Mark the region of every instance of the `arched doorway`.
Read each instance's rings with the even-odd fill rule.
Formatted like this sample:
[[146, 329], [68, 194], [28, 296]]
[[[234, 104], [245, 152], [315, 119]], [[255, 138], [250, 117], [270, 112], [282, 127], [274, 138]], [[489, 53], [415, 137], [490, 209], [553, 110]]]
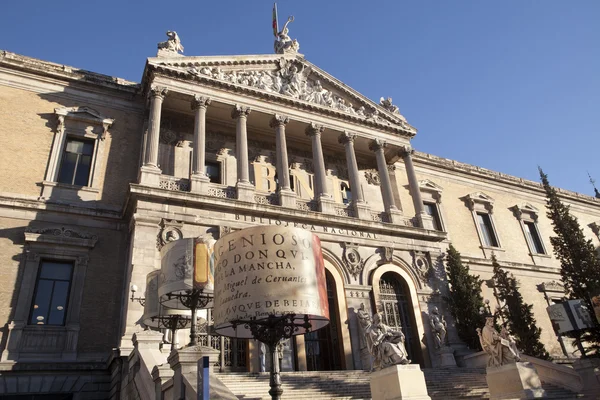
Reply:
[[392, 272], [385, 272], [379, 280], [379, 300], [381, 304], [381, 312], [384, 323], [393, 329], [397, 329], [401, 328], [405, 336], [405, 344], [408, 356], [413, 362], [422, 363], [420, 346], [416, 326], [411, 298], [410, 291], [406, 282], [403, 278]]
[[334, 278], [328, 270], [325, 270], [328, 301], [330, 314], [330, 323], [325, 327], [316, 331], [306, 334], [304, 339], [305, 343], [306, 360], [307, 370], [312, 371], [341, 370], [342, 367], [340, 335], [339, 314], [339, 307], [336, 294], [336, 286]]

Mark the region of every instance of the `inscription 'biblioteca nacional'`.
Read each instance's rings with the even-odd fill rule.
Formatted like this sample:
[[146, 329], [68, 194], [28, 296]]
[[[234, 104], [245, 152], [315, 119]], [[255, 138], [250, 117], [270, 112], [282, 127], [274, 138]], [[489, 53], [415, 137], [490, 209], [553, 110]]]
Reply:
[[299, 228], [315, 232], [319, 232], [364, 238], [373, 239], [378, 239], [375, 233], [364, 232], [350, 229], [329, 227], [325, 226], [304, 223], [284, 221], [277, 219], [242, 215], [237, 213], [235, 216], [235, 220], [265, 225], [270, 225], [279, 226], [287, 228]]

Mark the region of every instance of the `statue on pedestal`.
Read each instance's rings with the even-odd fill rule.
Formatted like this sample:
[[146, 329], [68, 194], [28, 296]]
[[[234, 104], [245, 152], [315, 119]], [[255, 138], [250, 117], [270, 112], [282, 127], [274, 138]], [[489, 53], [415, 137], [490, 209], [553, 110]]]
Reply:
[[502, 333], [498, 333], [494, 326], [494, 321], [493, 317], [487, 317], [485, 325], [483, 329], [477, 328], [477, 332], [483, 349], [489, 356], [488, 363], [488, 367], [493, 367], [500, 366], [520, 361], [520, 356], [515, 344], [514, 340], [509, 334], [505, 327], [503, 328]]
[[288, 36], [289, 30], [287, 27], [289, 23], [294, 21], [294, 17], [290, 16], [284, 26], [282, 30], [277, 34], [277, 38], [274, 43], [274, 49], [276, 54], [297, 53], [299, 50], [299, 42], [295, 39], [293, 40]]
[[436, 349], [440, 349], [446, 346], [447, 325], [444, 317], [440, 315], [437, 307], [433, 307], [431, 311], [430, 318], [430, 323], [435, 341], [435, 345]]
[[374, 358], [373, 364], [373, 368], [377, 370], [399, 364], [403, 365], [408, 364], [412, 361], [407, 358], [407, 352], [404, 344], [405, 336], [400, 330], [394, 330], [388, 326], [382, 323], [380, 313], [373, 314], [372, 323], [366, 331], [366, 339], [368, 348], [371, 354]]
[[361, 303], [358, 310], [356, 314], [358, 320], [359, 334], [359, 338], [360, 348], [362, 349], [367, 346], [366, 341], [367, 330], [371, 326], [372, 322], [371, 317], [365, 309], [364, 303]]
[[168, 37], [168, 41], [159, 42], [157, 46], [158, 50], [157, 56], [178, 56], [184, 51], [184, 47], [182, 46], [181, 41], [178, 35], [175, 31], [167, 31], [166, 34]]

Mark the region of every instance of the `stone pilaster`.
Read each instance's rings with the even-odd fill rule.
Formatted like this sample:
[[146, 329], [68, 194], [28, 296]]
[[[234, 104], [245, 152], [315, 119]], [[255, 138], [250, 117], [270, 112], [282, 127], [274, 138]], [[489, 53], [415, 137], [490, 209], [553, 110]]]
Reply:
[[285, 130], [285, 125], [289, 122], [289, 118], [281, 115], [275, 114], [270, 122], [270, 126], [275, 129], [276, 141], [277, 164], [276, 167], [279, 184], [279, 203], [282, 207], [295, 208], [296, 202], [296, 194], [291, 190], [289, 168]]
[[148, 126], [148, 131], [146, 145], [145, 162], [141, 169], [140, 179], [140, 183], [154, 186], [158, 186], [161, 172], [162, 172], [158, 166], [158, 159], [159, 141], [162, 104], [164, 99], [168, 93], [168, 88], [157, 86], [150, 89], [150, 112]]
[[248, 144], [247, 137], [247, 118], [251, 110], [250, 108], [236, 104], [232, 110], [231, 117], [236, 120], [236, 147], [237, 169], [237, 182], [236, 186], [237, 190], [237, 199], [240, 200], [250, 202], [254, 202], [254, 186], [250, 183], [249, 176]]
[[211, 101], [211, 98], [195, 95], [190, 107], [195, 111], [194, 136], [191, 184], [191, 191], [197, 193], [207, 193], [207, 185], [210, 181], [208, 176], [206, 175], [205, 166], [206, 122], [206, 114], [207, 108]]
[[401, 213], [396, 206], [392, 190], [392, 187], [385, 158], [384, 149], [386, 146], [386, 142], [378, 139], [371, 141], [369, 149], [375, 153], [378, 171], [380, 177], [381, 185], [380, 185], [385, 211], [389, 215], [389, 220], [393, 223], [402, 223], [403, 219]]
[[306, 135], [311, 137], [312, 141], [312, 147], [313, 163], [315, 171], [315, 189], [314, 193], [319, 205], [320, 211], [324, 213], [331, 214], [335, 213], [334, 206], [334, 202], [332, 196], [327, 187], [326, 172], [324, 159], [321, 142], [321, 135], [324, 130], [323, 126], [312, 123], [310, 123], [305, 130]]
[[399, 150], [399, 154], [403, 159], [405, 164], [411, 196], [413, 200], [416, 216], [418, 222], [420, 227], [434, 231], [433, 218], [426, 213], [421, 194], [416, 174], [412, 160], [413, 149], [406, 145]]
[[352, 207], [354, 208], [355, 214], [361, 219], [370, 219], [370, 208], [368, 207], [363, 195], [362, 189], [359, 178], [359, 172], [354, 147], [354, 142], [356, 135], [345, 132], [339, 136], [338, 141], [344, 145], [351, 188], [352, 198]]

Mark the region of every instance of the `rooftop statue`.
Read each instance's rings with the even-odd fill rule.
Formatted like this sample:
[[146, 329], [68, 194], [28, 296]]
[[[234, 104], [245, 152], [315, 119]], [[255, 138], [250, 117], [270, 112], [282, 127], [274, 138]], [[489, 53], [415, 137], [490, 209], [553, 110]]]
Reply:
[[504, 326], [500, 334], [494, 327], [494, 321], [493, 317], [487, 317], [485, 325], [483, 329], [477, 328], [477, 332], [483, 349], [489, 356], [488, 363], [488, 367], [494, 367], [516, 362], [521, 360], [515, 341]]
[[159, 42], [157, 46], [158, 50], [157, 56], [162, 57], [178, 55], [184, 51], [184, 47], [182, 46], [181, 41], [178, 35], [175, 31], [167, 31], [166, 34], [169, 39], [163, 42]]
[[411, 360], [407, 358], [407, 352], [404, 344], [405, 336], [401, 330], [395, 330], [381, 322], [381, 314], [375, 313], [372, 319], [372, 324], [366, 329], [366, 340], [369, 351], [374, 358], [373, 365], [373, 369], [377, 370], [399, 364], [409, 364]]
[[446, 346], [446, 333], [447, 335], [446, 322], [443, 316], [439, 314], [439, 311], [437, 307], [433, 307], [431, 311], [430, 318], [430, 324], [432, 329], [435, 342], [435, 348], [439, 349]]
[[297, 53], [299, 50], [299, 44], [296, 39], [292, 40], [288, 35], [289, 31], [288, 27], [287, 27], [289, 23], [294, 21], [294, 17], [290, 16], [284, 25], [283, 29], [277, 34], [277, 38], [274, 43], [274, 49], [276, 54]]
[[382, 107], [395, 114], [400, 114], [399, 109], [398, 107], [392, 104], [392, 98], [390, 97], [386, 98], [382, 97], [380, 99], [380, 104]]

